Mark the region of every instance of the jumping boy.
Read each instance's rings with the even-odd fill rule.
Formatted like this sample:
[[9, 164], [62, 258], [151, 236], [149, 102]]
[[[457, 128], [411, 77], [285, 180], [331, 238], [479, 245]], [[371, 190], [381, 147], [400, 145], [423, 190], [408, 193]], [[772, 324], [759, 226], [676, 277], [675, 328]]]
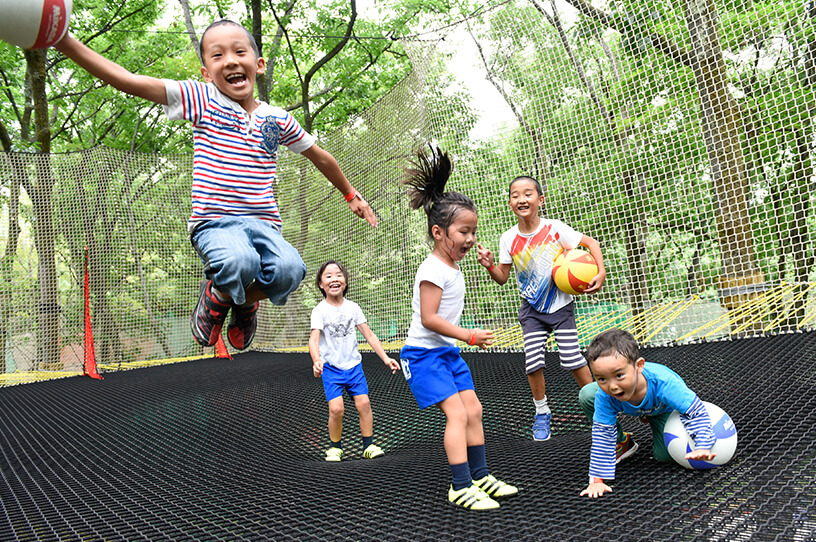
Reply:
[[316, 145], [314, 140], [288, 112], [254, 99], [255, 78], [265, 72], [265, 60], [260, 56], [254, 38], [243, 26], [227, 19], [213, 22], [202, 34], [200, 42], [201, 73], [205, 82], [165, 80], [133, 73], [100, 55], [69, 35], [54, 47], [92, 75], [126, 93], [161, 104], [170, 120], [192, 121], [194, 137], [194, 159], [192, 193], [192, 213], [187, 223], [192, 243], [203, 262], [205, 278], [201, 283], [199, 299], [191, 317], [192, 334], [201, 346], [212, 346], [216, 343], [228, 313], [232, 313], [228, 328], [228, 339], [236, 349], [245, 349], [252, 343], [257, 324], [256, 313], [261, 299], [268, 298], [273, 304], [283, 305], [305, 276], [306, 268], [297, 250], [281, 236], [281, 217], [272, 188], [276, 173], [279, 143], [308, 158], [327, 179], [343, 194], [352, 212], [376, 226], [377, 220], [370, 206], [350, 184], [333, 155]]

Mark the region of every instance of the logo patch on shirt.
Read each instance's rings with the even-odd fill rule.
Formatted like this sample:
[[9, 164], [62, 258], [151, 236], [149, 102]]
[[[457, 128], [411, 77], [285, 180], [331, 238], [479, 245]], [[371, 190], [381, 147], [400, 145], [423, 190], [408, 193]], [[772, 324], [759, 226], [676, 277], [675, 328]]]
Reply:
[[270, 154], [275, 154], [278, 148], [280, 137], [280, 129], [278, 125], [272, 117], [268, 117], [260, 127], [262, 138], [261, 146]]

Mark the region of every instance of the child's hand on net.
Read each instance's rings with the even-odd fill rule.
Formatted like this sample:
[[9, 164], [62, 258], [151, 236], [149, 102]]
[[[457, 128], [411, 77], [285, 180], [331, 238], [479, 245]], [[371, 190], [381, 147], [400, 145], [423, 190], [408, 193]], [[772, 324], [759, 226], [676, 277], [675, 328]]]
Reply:
[[596, 498], [601, 496], [607, 492], [612, 492], [612, 489], [602, 481], [589, 484], [587, 488], [582, 491], [579, 496], [586, 496], [590, 498]]
[[715, 458], [717, 454], [713, 453], [710, 449], [705, 449], [699, 448], [685, 455], [685, 460], [700, 460], [709, 461]]
[[318, 359], [314, 361], [313, 362], [313, 373], [315, 377], [320, 377], [322, 374], [323, 369], [323, 365], [324, 363], [322, 359]]
[[494, 264], [494, 257], [492, 253], [489, 249], [485, 248], [479, 243], [477, 246], [477, 262], [486, 268], [491, 268]]
[[384, 360], [383, 360], [386, 365], [391, 369], [393, 375], [394, 374], [400, 369], [400, 366], [398, 362], [392, 358], [388, 357]]

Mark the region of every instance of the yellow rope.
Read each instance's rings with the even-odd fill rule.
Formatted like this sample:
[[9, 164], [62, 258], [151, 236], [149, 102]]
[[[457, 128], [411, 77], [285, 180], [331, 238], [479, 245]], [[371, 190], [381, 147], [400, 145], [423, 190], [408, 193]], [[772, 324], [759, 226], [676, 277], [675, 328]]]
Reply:
[[[690, 338], [707, 338], [722, 334], [738, 334], [759, 324], [764, 333], [778, 328], [792, 315], [794, 305], [804, 302], [815, 287], [816, 283], [810, 283], [796, 292], [795, 285], [782, 283], [770, 289], [751, 296], [737, 307], [726, 311], [677, 338], [675, 342], [682, 342]], [[637, 315], [632, 315], [631, 308], [621, 306], [608, 310], [597, 310], [576, 319], [579, 341], [583, 346], [600, 332], [614, 326], [632, 331], [641, 343], [647, 344], [660, 333], [703, 299], [695, 295], [681, 301], [661, 304], [650, 307]], [[32, 371], [0, 374], [0, 387], [82, 375], [82, 371]], [[494, 330], [495, 338], [493, 349], [524, 349], [524, 338], [520, 325], [516, 324]], [[149, 367], [212, 357], [208, 355], [137, 361], [119, 364], [99, 364], [99, 369], [108, 371]], [[805, 308], [805, 315], [798, 324], [797, 329], [806, 328], [816, 322], [816, 303], [809, 303]], [[383, 347], [390, 352], [398, 351], [405, 345], [403, 340], [383, 342]], [[274, 349], [279, 352], [308, 352], [308, 345]], [[555, 345], [554, 336], [550, 335], [547, 346], [552, 349]], [[360, 350], [368, 352], [372, 350], [368, 344], [360, 344]], [[477, 348], [459, 344], [463, 349], [472, 350]], [[763, 324], [765, 318], [771, 320]]]
[[700, 298], [696, 295], [695, 295], [683, 302], [675, 304], [673, 310], [667, 311], [669, 313], [662, 323], [658, 322], [653, 326], [654, 330], [649, 334], [644, 337], [643, 342], [647, 342], [679, 317], [687, 309], [694, 304]]

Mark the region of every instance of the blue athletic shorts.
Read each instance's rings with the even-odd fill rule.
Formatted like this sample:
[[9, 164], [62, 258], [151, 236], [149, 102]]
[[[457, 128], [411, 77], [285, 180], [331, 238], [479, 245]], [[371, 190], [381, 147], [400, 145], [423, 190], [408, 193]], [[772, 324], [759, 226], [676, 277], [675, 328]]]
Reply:
[[328, 402], [341, 395], [345, 389], [350, 397], [369, 394], [366, 378], [362, 369], [362, 364], [360, 363], [348, 370], [340, 370], [325, 362], [323, 368], [322, 379], [326, 398]]
[[430, 349], [418, 347], [406, 346], [401, 349], [400, 359], [403, 373], [418, 404], [421, 409], [434, 405], [461, 391], [475, 389], [470, 369], [460, 355], [460, 349], [456, 347], [442, 347]]

